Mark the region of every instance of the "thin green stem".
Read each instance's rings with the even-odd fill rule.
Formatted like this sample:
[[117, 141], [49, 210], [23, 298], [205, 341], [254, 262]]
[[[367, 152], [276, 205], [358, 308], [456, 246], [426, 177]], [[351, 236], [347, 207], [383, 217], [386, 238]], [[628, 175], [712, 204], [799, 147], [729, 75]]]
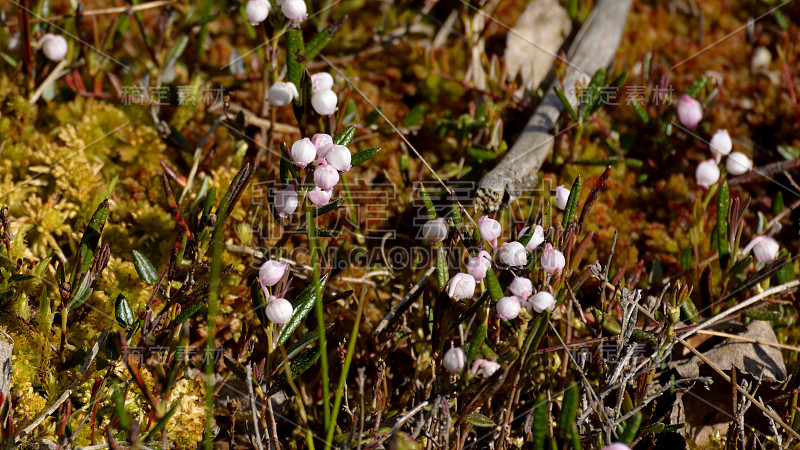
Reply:
[[320, 282], [319, 255], [315, 220], [311, 206], [307, 204], [306, 209], [306, 215], [309, 245], [309, 249], [311, 253], [313, 271], [312, 280], [312, 285], [315, 286], [315, 304], [314, 308], [317, 321], [317, 331], [319, 335], [319, 340], [321, 371], [323, 398], [323, 412], [324, 426], [326, 431], [330, 425], [330, 412], [329, 405], [327, 401], [330, 397], [329, 386], [329, 378], [328, 359], [326, 343], [324, 311], [323, 312], [322, 291]]
[[334, 433], [336, 426], [338, 413], [341, 405], [345, 384], [353, 356], [358, 335], [363, 308], [364, 300], [366, 289], [362, 290], [362, 297], [359, 301], [357, 313], [349, 341], [344, 364], [337, 387], [332, 412], [332, 418], [326, 434], [326, 449], [331, 447]]
[[[214, 352], [216, 327], [215, 322], [218, 308], [222, 255], [222, 250], [224, 245], [223, 236], [224, 225], [216, 228], [211, 246], [212, 254], [210, 277], [209, 296], [207, 307], [207, 329], [205, 371], [206, 375], [206, 410], [204, 440], [204, 446], [206, 450], [211, 450], [213, 446], [212, 428], [214, 413], [214, 367], [213, 358], [207, 357]], [[222, 217], [218, 220], [224, 220], [228, 217]]]

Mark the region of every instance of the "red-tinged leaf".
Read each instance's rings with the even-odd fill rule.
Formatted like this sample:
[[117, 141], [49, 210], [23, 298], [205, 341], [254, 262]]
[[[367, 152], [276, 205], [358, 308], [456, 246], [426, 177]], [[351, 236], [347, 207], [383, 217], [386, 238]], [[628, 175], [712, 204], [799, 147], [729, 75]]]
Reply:
[[121, 99], [123, 94], [123, 90], [121, 80], [114, 74], [110, 72], [107, 73], [110, 82], [114, 90], [114, 94], [117, 99]]
[[166, 197], [173, 216], [180, 227], [187, 237], [187, 240], [192, 241], [193, 237], [191, 232], [188, 226], [181, 216], [178, 206], [172, 191], [166, 173], [162, 177]]
[[611, 166], [608, 166], [595, 184], [585, 202], [578, 221], [578, 230], [582, 229], [584, 222], [594, 203], [599, 195], [610, 175]]

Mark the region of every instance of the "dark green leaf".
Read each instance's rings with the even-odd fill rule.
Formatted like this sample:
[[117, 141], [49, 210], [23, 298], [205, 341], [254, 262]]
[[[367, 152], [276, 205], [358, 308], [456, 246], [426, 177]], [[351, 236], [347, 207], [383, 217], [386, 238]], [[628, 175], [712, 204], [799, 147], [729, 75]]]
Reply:
[[265, 309], [266, 305], [266, 297], [260, 284], [258, 278], [254, 278], [251, 284], [250, 289], [253, 311], [263, 326], [268, 326], [270, 323], [266, 315]]
[[744, 312], [743, 315], [748, 318], [753, 320], [764, 321], [768, 321], [780, 319], [782, 316], [781, 312], [772, 310], [757, 309], [755, 310], [749, 310]]
[[438, 218], [438, 215], [433, 204], [429, 195], [423, 183], [419, 184], [420, 195], [426, 207], [427, 212], [429, 220], [434, 220]]
[[318, 237], [337, 237], [341, 236], [341, 232], [336, 230], [325, 229], [321, 228], [317, 228], [316, 232]]
[[776, 273], [776, 280], [779, 284], [783, 284], [794, 280], [795, 278], [794, 267], [791, 255], [784, 250], [782, 250], [779, 258], [784, 259], [785, 263]]
[[496, 159], [497, 155], [491, 150], [481, 146], [475, 145], [471, 145], [468, 149], [468, 154], [474, 158], [479, 161], [492, 160]]
[[155, 269], [148, 259], [143, 254], [136, 250], [133, 250], [132, 254], [136, 271], [140, 278], [148, 285], [154, 285], [158, 279], [158, 275]]
[[729, 197], [729, 191], [727, 181], [719, 187], [717, 194], [717, 216], [716, 220], [717, 232], [717, 246], [719, 254], [721, 267], [726, 267], [730, 253], [728, 245], [728, 213], [730, 204]]
[[73, 292], [70, 301], [68, 304], [67, 309], [70, 310], [74, 309], [82, 305], [90, 296], [92, 292], [91, 284], [92, 280], [92, 275], [87, 273], [82, 279], [80, 283], [77, 288]]
[[643, 123], [648, 124], [650, 123], [650, 117], [648, 113], [644, 107], [640, 104], [636, 98], [630, 98], [629, 100], [630, 104], [634, 111]]
[[567, 225], [574, 219], [577, 211], [578, 203], [580, 199], [582, 185], [580, 174], [575, 180], [572, 186], [564, 212], [562, 223], [562, 229], [566, 229]]
[[189, 41], [189, 36], [186, 34], [182, 34], [179, 38], [175, 45], [171, 48], [165, 61], [164, 67], [169, 67], [173, 65], [182, 54], [186, 47]]
[[532, 428], [533, 436], [533, 450], [544, 450], [550, 423], [548, 411], [548, 403], [547, 399], [544, 395], [540, 395], [537, 399], [534, 408]]
[[687, 90], [686, 94], [693, 98], [695, 98], [699, 95], [702, 90], [706, 85], [708, 80], [705, 75], [701, 75], [691, 84]]
[[356, 130], [356, 126], [352, 125], [346, 128], [337, 134], [333, 138], [333, 144], [340, 145], [349, 146], [352, 142], [355, 136]]
[[[313, 308], [315, 301], [316, 286], [312, 283], [307, 286], [298, 296], [293, 302], [294, 310], [290, 321], [281, 328], [276, 341], [276, 345], [283, 345], [289, 338], [299, 325]], [[323, 292], [327, 279], [327, 275], [320, 278], [320, 292]]]
[[578, 115], [563, 92], [559, 87], [554, 87], [554, 91], [568, 113], [570, 117], [573, 121], [578, 121]]
[[289, 82], [293, 82], [298, 89], [301, 85], [301, 78], [305, 69], [306, 62], [305, 53], [305, 48], [302, 31], [299, 28], [291, 27], [287, 30], [285, 39], [286, 51], [287, 77]]
[[625, 426], [623, 431], [620, 436], [620, 442], [630, 446], [636, 437], [638, 433], [642, 420], [643, 415], [640, 411], [628, 420]]
[[126, 328], [130, 327], [135, 322], [135, 317], [133, 312], [127, 299], [121, 294], [119, 294], [116, 300], [115, 305], [115, 316], [118, 323], [121, 327]]
[[16, 275], [12, 275], [9, 279], [9, 282], [21, 282], [29, 280], [35, 278], [33, 275], [27, 274], [14, 274]]
[[344, 202], [344, 198], [340, 198], [326, 205], [320, 207], [313, 210], [313, 217], [318, 217], [336, 209]]
[[404, 118], [402, 122], [402, 127], [413, 127], [419, 125], [424, 119], [427, 108], [426, 104], [422, 103], [413, 107]]
[[373, 158], [382, 148], [369, 148], [371, 149], [364, 150], [353, 155], [351, 161], [351, 166], [355, 167]]
[[647, 331], [638, 329], [634, 329], [631, 333], [631, 337], [634, 341], [642, 343], [656, 344], [657, 340], [654, 334]]
[[330, 22], [330, 25], [325, 29], [316, 34], [306, 45], [305, 52], [305, 57], [307, 61], [309, 61], [316, 57], [329, 43], [338, 31], [343, 23], [341, 20]]
[[579, 394], [577, 385], [573, 383], [564, 392], [558, 424], [558, 436], [562, 439], [566, 439], [571, 428], [571, 424], [575, 423], [577, 415], [578, 401]]

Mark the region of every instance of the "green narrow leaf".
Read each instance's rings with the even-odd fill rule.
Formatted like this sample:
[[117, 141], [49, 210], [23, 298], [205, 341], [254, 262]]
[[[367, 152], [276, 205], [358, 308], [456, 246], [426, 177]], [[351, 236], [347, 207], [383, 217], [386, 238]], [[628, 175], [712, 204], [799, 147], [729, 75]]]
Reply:
[[630, 104], [634, 111], [640, 119], [644, 123], [648, 125], [650, 124], [650, 116], [646, 110], [639, 102], [636, 98], [631, 97], [629, 100]]
[[628, 420], [623, 431], [620, 436], [620, 442], [630, 446], [637, 435], [642, 421], [643, 414], [639, 412], [632, 417]]
[[558, 424], [558, 436], [562, 439], [566, 439], [571, 428], [571, 425], [575, 423], [577, 417], [578, 401], [579, 394], [577, 384], [571, 384], [564, 392]]
[[621, 327], [617, 321], [613, 318], [604, 314], [604, 313], [596, 308], [592, 308], [593, 313], [596, 319], [601, 325], [603, 329], [614, 335], [619, 335], [621, 332]]
[[696, 79], [689, 87], [686, 92], [686, 94], [695, 99], [706, 85], [708, 80], [705, 75], [702, 75]]
[[717, 245], [720, 261], [720, 267], [726, 267], [729, 259], [730, 253], [728, 245], [728, 213], [730, 204], [728, 183], [724, 182], [719, 188], [717, 192], [717, 216], [716, 220], [717, 232]]
[[158, 275], [155, 269], [151, 263], [143, 254], [136, 250], [132, 251], [135, 268], [139, 276], [146, 284], [152, 286], [158, 281]]
[[458, 203], [454, 203], [451, 207], [451, 212], [450, 217], [452, 218], [455, 230], [460, 230], [463, 224], [463, 220], [460, 209], [460, 205]]
[[306, 60], [310, 61], [314, 58], [327, 46], [338, 31], [343, 23], [340, 19], [333, 22], [325, 29], [316, 34], [306, 45], [305, 54]]
[[478, 412], [474, 411], [466, 415], [464, 419], [466, 422], [476, 427], [483, 428], [494, 427], [495, 423], [488, 417]]
[[343, 204], [344, 200], [342, 197], [332, 202], [318, 208], [313, 209], [313, 214], [312, 212], [313, 217], [318, 217], [336, 209]]
[[580, 199], [582, 185], [580, 174], [575, 180], [572, 186], [564, 212], [562, 223], [562, 229], [566, 229], [567, 225], [574, 219], [577, 211], [578, 203]]
[[489, 268], [486, 274], [486, 278], [487, 286], [491, 296], [492, 300], [495, 302], [499, 301], [503, 296], [503, 292], [498, 280], [497, 276], [493, 268]]
[[127, 328], [134, 324], [135, 318], [134, 314], [126, 297], [121, 294], [119, 294], [116, 300], [115, 305], [115, 317], [119, 325], [124, 328]]
[[187, 33], [180, 36], [180, 37], [173, 47], [170, 50], [163, 66], [164, 67], [169, 67], [175, 64], [177, 60], [182, 54], [186, 47], [189, 41], [189, 37]]
[[180, 401], [176, 401], [173, 405], [168, 411], [156, 424], [146, 435], [141, 442], [148, 442], [152, 438], [156, 436], [161, 432], [172, 417], [175, 413], [180, 405]]
[[430, 197], [426, 189], [425, 188], [424, 184], [420, 183], [419, 185], [420, 195], [426, 208], [429, 220], [434, 220], [438, 218], [438, 214], [437, 213]]
[[687, 320], [693, 324], [699, 323], [699, 314], [695, 304], [694, 303], [691, 298], [686, 298], [686, 299], [681, 306], [681, 310], [686, 320]]
[[783, 316], [780, 311], [769, 310], [765, 310], [749, 310], [744, 312], [743, 315], [748, 318], [753, 320], [764, 321], [770, 321], [779, 319]]
[[356, 125], [351, 125], [346, 128], [337, 134], [333, 138], [333, 143], [336, 145], [340, 145], [349, 146], [352, 142], [355, 136], [356, 130]]
[[780, 257], [786, 261], [775, 274], [778, 284], [783, 284], [794, 280], [795, 276], [793, 263], [791, 254], [782, 249]]
[[317, 236], [320, 237], [337, 237], [341, 236], [341, 232], [340, 231], [321, 228], [317, 228]]
[[187, 320], [199, 311], [206, 303], [209, 299], [209, 295], [204, 295], [189, 305], [184, 309], [181, 312], [167, 327], [167, 329], [173, 328], [181, 324]]
[[572, 106], [562, 90], [558, 87], [554, 87], [554, 91], [568, 113], [570, 117], [573, 121], [578, 121], [579, 117], [575, 110]]
[[270, 323], [266, 315], [265, 309], [266, 305], [266, 297], [257, 278], [254, 279], [250, 286], [251, 300], [254, 313], [261, 323], [265, 328]]
[[305, 49], [302, 32], [299, 28], [291, 27], [287, 30], [285, 39], [286, 49], [287, 77], [289, 82], [293, 82], [298, 89], [301, 85], [301, 79], [306, 66]]
[[113, 391], [113, 398], [114, 404], [119, 422], [123, 430], [129, 430], [130, 426], [130, 419], [125, 409], [124, 401], [122, 393], [119, 385], [115, 385]]
[[639, 329], [635, 329], [631, 332], [631, 336], [634, 341], [644, 343], [656, 344], [657, 340], [654, 334], [650, 332], [643, 330]]
[[449, 271], [446, 259], [445, 249], [440, 244], [437, 250], [436, 270], [437, 274], [438, 286], [440, 291], [444, 290], [449, 280]]
[[74, 290], [72, 294], [71, 299], [67, 306], [67, 309], [70, 310], [74, 309], [82, 305], [90, 296], [92, 292], [91, 284], [92, 278], [91, 274], [86, 274], [82, 279], [78, 287]]
[[304, 352], [290, 362], [290, 369], [293, 378], [295, 378], [310, 368], [319, 358], [321, 354], [318, 347], [315, 347]]
[[486, 338], [488, 330], [488, 314], [487, 307], [480, 307], [479, 314], [477, 321], [478, 325], [474, 332], [467, 349], [467, 361], [470, 362], [480, 357], [480, 350]]
[[591, 114], [597, 109], [595, 106], [601, 99], [601, 91], [606, 79], [606, 70], [601, 68], [595, 72], [588, 85], [582, 94], [584, 106], [580, 113], [583, 120], [588, 119]]
[[[276, 345], [283, 345], [288, 339], [313, 308], [316, 300], [315, 296], [315, 292], [317, 292], [316, 285], [313, 283], [307, 286], [298, 296], [293, 302], [294, 310], [291, 319], [281, 328], [276, 341]], [[320, 278], [320, 288], [319, 292], [323, 292], [327, 279], [327, 275]]]
[[361, 151], [353, 155], [351, 161], [351, 166], [355, 167], [369, 160], [378, 154], [381, 148], [371, 148], [366, 150]]
[[70, 280], [73, 285], [76, 278], [86, 272], [91, 265], [94, 258], [94, 254], [99, 243], [103, 229], [109, 213], [109, 203], [106, 198], [100, 204], [90, 220], [85, 231], [80, 243], [78, 254], [78, 261], [74, 269]]

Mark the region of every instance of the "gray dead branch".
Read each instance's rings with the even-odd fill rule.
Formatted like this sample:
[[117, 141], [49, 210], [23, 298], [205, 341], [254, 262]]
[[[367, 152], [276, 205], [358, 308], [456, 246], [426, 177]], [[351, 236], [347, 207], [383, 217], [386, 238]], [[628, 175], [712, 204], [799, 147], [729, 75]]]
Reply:
[[[552, 88], [558, 85], [556, 80], [548, 89], [544, 98], [526, 125], [518, 140], [498, 165], [481, 179], [476, 195], [476, 206], [479, 210], [496, 211], [500, 206], [506, 193], [513, 197], [537, 184], [537, 173], [542, 164], [552, 151], [554, 140], [551, 130], [564, 108]], [[580, 80], [592, 75], [600, 68], [605, 68], [612, 62], [622, 37], [623, 29], [632, 0], [604, 0], [599, 2], [587, 21], [579, 31], [567, 55], [568, 72], [563, 82], [563, 90], [573, 107], [577, 107], [578, 103], [575, 87]]]

